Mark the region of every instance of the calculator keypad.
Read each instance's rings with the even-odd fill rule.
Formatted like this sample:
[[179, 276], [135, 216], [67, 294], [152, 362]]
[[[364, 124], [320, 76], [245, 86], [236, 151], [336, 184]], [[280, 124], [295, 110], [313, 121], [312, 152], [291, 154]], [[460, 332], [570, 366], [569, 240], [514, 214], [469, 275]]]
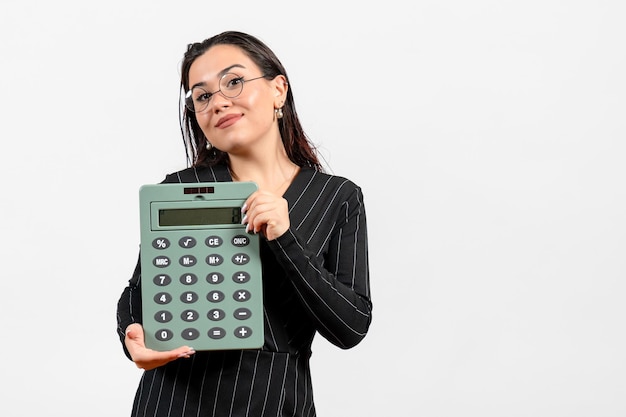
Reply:
[[156, 350], [169, 350], [187, 344], [198, 350], [210, 350], [260, 348], [263, 343], [263, 317], [261, 273], [258, 236], [244, 234], [242, 227], [232, 229], [169, 231], [159, 231], [144, 237], [150, 240], [142, 246], [142, 276], [151, 278], [142, 283], [144, 323], [146, 346]]

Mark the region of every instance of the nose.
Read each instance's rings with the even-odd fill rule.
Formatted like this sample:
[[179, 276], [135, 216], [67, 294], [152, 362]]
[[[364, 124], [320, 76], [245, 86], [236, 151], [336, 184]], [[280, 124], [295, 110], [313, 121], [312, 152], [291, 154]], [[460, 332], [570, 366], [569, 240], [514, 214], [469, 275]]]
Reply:
[[218, 112], [223, 109], [228, 107], [231, 103], [231, 99], [226, 97], [219, 91], [212, 96], [210, 102], [210, 106], [212, 106], [212, 111], [214, 112]]

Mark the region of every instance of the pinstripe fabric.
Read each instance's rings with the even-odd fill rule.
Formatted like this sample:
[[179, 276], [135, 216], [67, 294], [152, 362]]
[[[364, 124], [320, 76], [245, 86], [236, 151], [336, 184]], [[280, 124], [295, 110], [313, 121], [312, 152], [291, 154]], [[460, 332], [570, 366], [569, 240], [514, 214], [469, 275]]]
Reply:
[[[291, 228], [281, 237], [272, 241], [261, 240], [261, 254], [263, 266], [265, 341], [261, 350], [198, 352], [189, 359], [180, 359], [154, 370], [144, 372], [138, 387], [131, 416], [185, 417], [198, 416], [316, 416], [309, 363], [313, 338], [317, 332], [341, 349], [353, 347], [365, 337], [371, 320], [372, 305], [370, 299], [366, 222], [363, 198], [360, 188], [345, 178], [325, 174], [303, 167], [284, 195], [289, 204]], [[130, 323], [141, 322], [140, 272], [139, 261], [132, 277], [118, 301], [118, 333], [123, 347], [124, 331]], [[218, 166], [209, 168], [190, 168], [167, 176], [164, 182], [232, 181], [226, 167]]]

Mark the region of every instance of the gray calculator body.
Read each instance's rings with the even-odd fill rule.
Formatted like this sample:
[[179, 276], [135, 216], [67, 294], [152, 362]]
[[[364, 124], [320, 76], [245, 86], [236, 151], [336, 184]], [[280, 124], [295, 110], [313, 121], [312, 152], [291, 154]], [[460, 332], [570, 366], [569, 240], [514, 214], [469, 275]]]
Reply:
[[198, 350], [260, 349], [264, 342], [262, 277], [258, 235], [246, 233], [241, 221], [241, 207], [249, 195], [258, 188], [253, 182], [216, 182], [212, 183], [196, 183], [144, 185], [140, 188], [141, 272], [142, 312], [146, 347], [161, 351], [169, 350], [186, 345]]

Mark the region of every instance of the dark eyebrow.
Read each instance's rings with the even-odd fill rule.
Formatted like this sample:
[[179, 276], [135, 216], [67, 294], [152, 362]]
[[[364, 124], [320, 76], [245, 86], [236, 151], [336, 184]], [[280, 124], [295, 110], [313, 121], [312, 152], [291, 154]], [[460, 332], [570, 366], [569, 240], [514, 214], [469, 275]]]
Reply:
[[[218, 77], [220, 78], [234, 68], [240, 68], [245, 69], [246, 67], [240, 64], [234, 64], [232, 65], [227, 67], [222, 70], [218, 73]], [[206, 82], [202, 81], [202, 82], [197, 83], [190, 87], [190, 91], [191, 90], [196, 87], [201, 86], [206, 86]]]

